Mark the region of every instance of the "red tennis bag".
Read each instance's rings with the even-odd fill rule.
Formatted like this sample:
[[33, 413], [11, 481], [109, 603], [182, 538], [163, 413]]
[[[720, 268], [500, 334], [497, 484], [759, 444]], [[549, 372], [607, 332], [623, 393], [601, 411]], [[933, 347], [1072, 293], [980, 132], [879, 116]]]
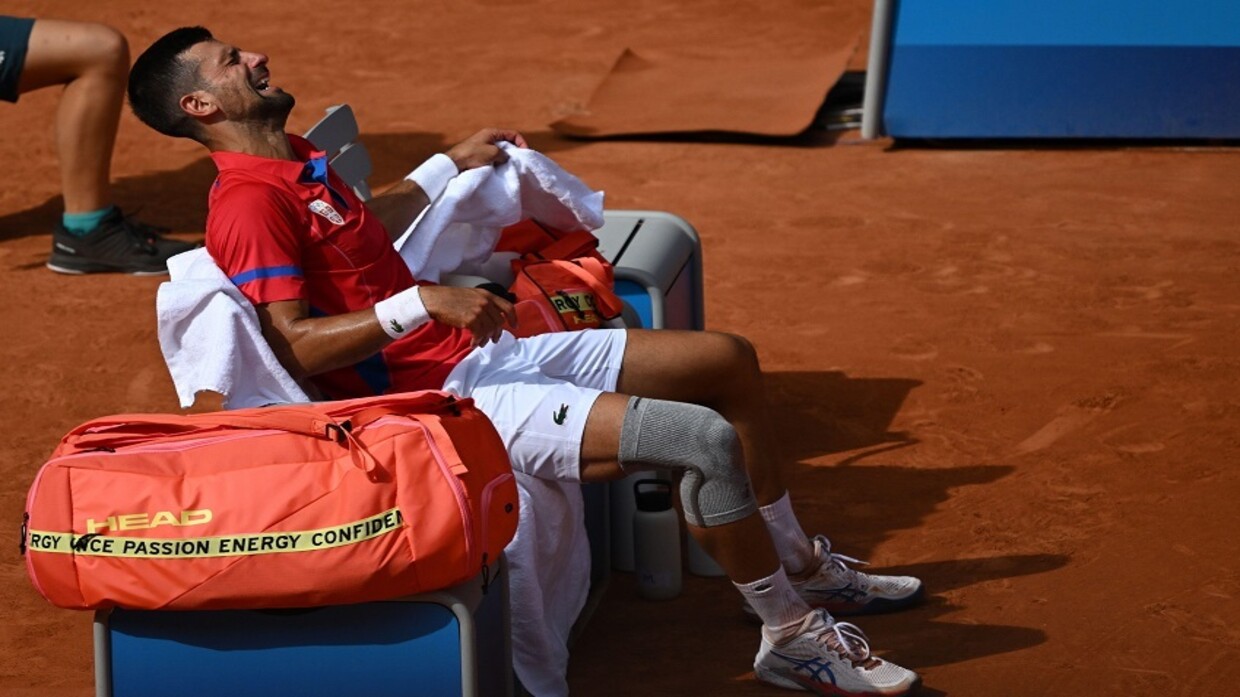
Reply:
[[69, 432], [37, 475], [29, 493], [22, 539], [29, 577], [40, 593], [57, 606], [79, 610], [117, 606], [146, 609], [277, 608], [361, 602], [441, 589], [485, 573], [515, 534], [519, 498], [505, 448], [491, 422], [469, 401], [436, 390], [353, 400], [192, 415], [124, 414], [91, 421]]
[[623, 304], [614, 291], [613, 267], [597, 250], [599, 239], [592, 233], [584, 230], [565, 232], [545, 227], [533, 220], [527, 220], [502, 230], [496, 250], [520, 252], [522, 256], [510, 262], [516, 279], [508, 290], [516, 299], [517, 326], [510, 329], [517, 338], [550, 332], [579, 330], [599, 327], [622, 314]]

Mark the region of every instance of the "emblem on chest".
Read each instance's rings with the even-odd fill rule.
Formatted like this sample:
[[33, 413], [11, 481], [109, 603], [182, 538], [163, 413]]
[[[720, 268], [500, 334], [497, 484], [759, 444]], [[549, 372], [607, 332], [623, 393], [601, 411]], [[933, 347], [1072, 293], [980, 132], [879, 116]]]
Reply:
[[325, 218], [335, 225], [341, 225], [345, 223], [344, 219], [331, 205], [324, 201], [320, 200], [314, 200], [309, 205], [309, 210], [314, 213]]

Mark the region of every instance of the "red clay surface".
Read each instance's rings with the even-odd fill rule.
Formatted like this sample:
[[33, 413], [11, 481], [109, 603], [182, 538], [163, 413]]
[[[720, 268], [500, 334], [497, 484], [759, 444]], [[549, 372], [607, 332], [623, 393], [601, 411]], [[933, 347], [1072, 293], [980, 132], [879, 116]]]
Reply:
[[[395, 180], [425, 156], [487, 125], [511, 126], [608, 196], [609, 207], [670, 210], [692, 221], [704, 237], [708, 326], [749, 335], [762, 355], [788, 481], [807, 531], [831, 534], [838, 550], [925, 578], [931, 597], [921, 609], [859, 621], [882, 655], [922, 672], [929, 695], [1225, 695], [1240, 691], [1237, 543], [1240, 276], [1235, 179], [1240, 153], [1224, 148], [913, 150], [843, 139], [807, 138], [795, 145], [668, 142], [573, 142], [552, 135], [546, 125], [582, 105], [624, 46], [672, 47], [684, 42], [746, 48], [803, 40], [829, 17], [834, 32], [868, 30], [869, 0], [836, 0], [819, 9], [801, 2], [531, 2], [373, 3], [347, 13], [329, 3], [254, 2], [185, 8], [175, 2], [9, 2], [5, 11], [111, 21], [139, 48], [178, 24], [205, 23], [230, 42], [270, 53], [273, 79], [301, 99], [290, 130], [305, 130], [329, 104], [347, 100], [358, 110], [382, 182]], [[108, 412], [175, 410], [175, 396], [155, 345], [154, 279], [56, 276], [43, 268], [59, 200], [51, 121], [57, 95], [51, 90], [0, 107], [0, 327], [0, 424], [0, 550], [0, 694], [16, 696], [92, 694], [90, 615], [51, 608], [29, 587], [16, 545], [25, 492], [39, 466], [65, 430]], [[757, 631], [743, 619], [734, 590], [721, 579], [690, 579], [681, 599], [656, 604], [635, 599], [631, 579], [618, 574], [574, 655], [569, 677], [575, 694], [780, 694], [751, 678]], [[114, 169], [120, 203], [192, 236], [203, 229], [205, 192], [214, 170], [197, 145], [157, 137], [125, 115]]]

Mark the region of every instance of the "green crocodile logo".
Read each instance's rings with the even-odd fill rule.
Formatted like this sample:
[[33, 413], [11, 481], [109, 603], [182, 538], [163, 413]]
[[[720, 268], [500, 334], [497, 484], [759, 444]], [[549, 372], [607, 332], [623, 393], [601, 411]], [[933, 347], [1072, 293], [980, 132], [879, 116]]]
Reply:
[[395, 319], [389, 319], [389, 325], [392, 329], [392, 330], [398, 334], [403, 334], [405, 331], [404, 327]]
[[563, 425], [565, 422], [567, 413], [569, 408], [567, 404], [562, 404], [560, 410], [556, 413], [553, 414], [553, 421], [558, 425]]

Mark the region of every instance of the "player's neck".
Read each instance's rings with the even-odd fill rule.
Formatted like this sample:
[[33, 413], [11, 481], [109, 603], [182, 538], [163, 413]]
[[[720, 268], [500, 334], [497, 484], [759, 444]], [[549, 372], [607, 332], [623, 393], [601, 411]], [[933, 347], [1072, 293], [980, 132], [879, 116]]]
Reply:
[[273, 159], [292, 160], [298, 159], [284, 131], [273, 127], [260, 127], [254, 124], [239, 125], [235, 128], [219, 133], [207, 145], [212, 152], [234, 152]]

